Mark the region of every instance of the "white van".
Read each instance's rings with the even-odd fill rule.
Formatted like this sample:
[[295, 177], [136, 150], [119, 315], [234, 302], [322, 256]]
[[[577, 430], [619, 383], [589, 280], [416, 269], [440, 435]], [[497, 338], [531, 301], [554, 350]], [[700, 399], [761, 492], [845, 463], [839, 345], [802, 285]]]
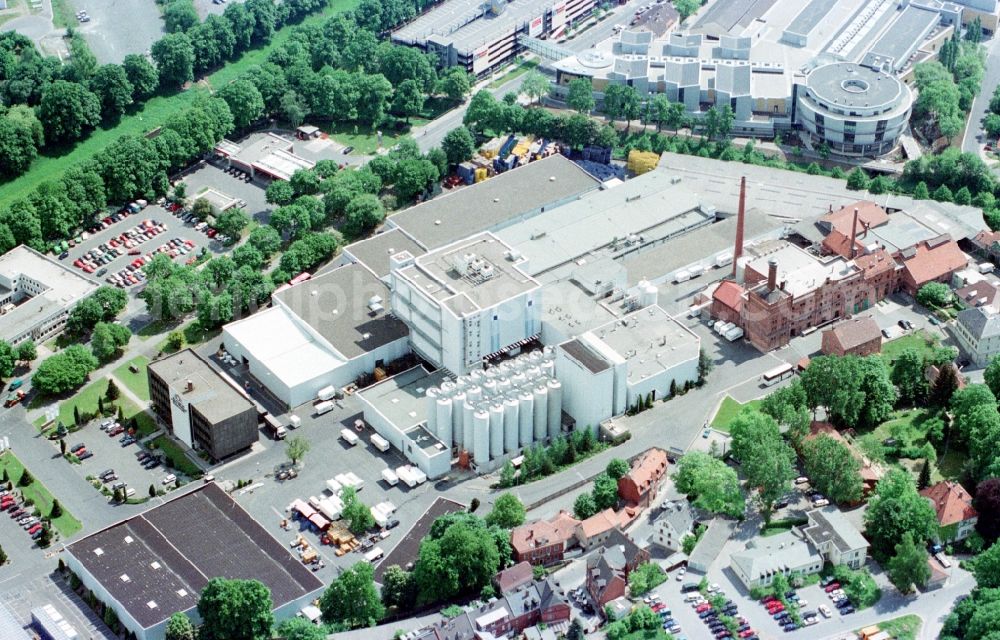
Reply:
[[301, 426], [301, 419], [295, 415], [291, 415], [289, 418], [289, 422], [288, 429], [295, 429]]
[[351, 446], [355, 445], [359, 442], [359, 438], [357, 434], [353, 431], [346, 428], [341, 430], [340, 435], [343, 440]]
[[369, 562], [369, 563], [373, 563], [380, 559], [384, 556], [384, 552], [380, 547], [376, 547], [371, 550], [365, 554], [365, 560]]
[[399, 480], [398, 476], [390, 469], [382, 469], [381, 476], [384, 482], [385, 482], [390, 486], [394, 486], [398, 484]]
[[176, 481], [176, 477], [174, 474], [170, 473], [165, 476], [161, 481], [163, 485], [166, 485], [172, 482]]
[[315, 413], [317, 416], [322, 415], [331, 411], [334, 409], [335, 405], [333, 402], [327, 401], [322, 402], [318, 403], [314, 406]]

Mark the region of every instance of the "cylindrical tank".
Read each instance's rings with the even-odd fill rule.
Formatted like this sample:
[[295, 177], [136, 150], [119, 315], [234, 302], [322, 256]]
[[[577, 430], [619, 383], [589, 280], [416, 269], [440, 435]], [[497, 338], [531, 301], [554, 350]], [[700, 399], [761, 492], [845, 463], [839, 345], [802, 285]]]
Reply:
[[542, 349], [543, 355], [550, 357], [554, 357], [555, 352], [555, 348], [551, 345], [547, 345]]
[[658, 290], [656, 286], [646, 281], [645, 284], [640, 283], [639, 287], [640, 303], [642, 307], [648, 307], [657, 304], [658, 298]]
[[478, 385], [471, 385], [467, 390], [467, 398], [470, 403], [474, 405], [479, 402], [482, 398], [482, 388]]
[[548, 390], [544, 385], [540, 385], [533, 391], [534, 401], [533, 421], [534, 429], [534, 438], [536, 442], [544, 441], [547, 436], [547, 424], [548, 416], [547, 412], [548, 400]]
[[453, 401], [449, 398], [440, 397], [436, 403], [436, 412], [437, 436], [447, 448], [451, 448], [453, 444], [452, 423]]
[[527, 377], [523, 371], [518, 371], [512, 375], [511, 380], [512, 388], [516, 389], [520, 389], [525, 385], [527, 381]]
[[543, 363], [541, 368], [544, 375], [551, 378], [555, 376], [555, 364], [553, 360], [548, 360]]
[[503, 415], [504, 409], [502, 404], [492, 404], [489, 411], [490, 446], [489, 447], [490, 459], [498, 458], [503, 455], [504, 435]]
[[452, 436], [454, 444], [460, 449], [465, 446], [464, 433], [464, 408], [466, 395], [464, 391], [460, 391], [452, 397], [453, 404], [452, 411]]
[[437, 434], [437, 424], [436, 420], [437, 416], [436, 409], [436, 401], [440, 394], [438, 387], [432, 387], [427, 389], [426, 393], [427, 403], [427, 428], [429, 432], [435, 435]]
[[526, 371], [527, 377], [531, 380], [537, 380], [541, 375], [541, 367], [533, 364]]
[[475, 445], [475, 424], [474, 415], [476, 411], [473, 405], [467, 400], [462, 408], [463, 418], [463, 424], [462, 443], [465, 450], [470, 452], [474, 451]]
[[498, 383], [496, 379], [492, 378], [487, 380], [483, 385], [483, 391], [485, 395], [490, 396], [495, 396], [497, 392], [498, 387]]
[[472, 381], [477, 382], [481, 381], [484, 377], [484, 373], [481, 369], [477, 369], [472, 371], [469, 375]]
[[530, 353], [529, 358], [531, 362], [536, 363], [540, 362], [542, 358], [543, 354], [540, 350], [535, 350]]
[[510, 390], [512, 386], [511, 379], [505, 376], [506, 377], [501, 377], [498, 381], [498, 393], [504, 393]]
[[523, 392], [518, 396], [519, 406], [519, 440], [520, 446], [524, 447], [530, 445], [533, 439], [533, 406], [534, 408], [533, 395], [529, 392]]
[[554, 438], [561, 434], [561, 425], [562, 393], [561, 383], [557, 380], [552, 379], [547, 382], [548, 393], [547, 418], [548, 432], [549, 438]]
[[519, 405], [516, 398], [508, 398], [504, 403], [504, 449], [506, 453], [510, 453], [514, 451], [518, 448], [519, 436]]
[[474, 435], [473, 458], [477, 465], [488, 465], [490, 458], [490, 415], [488, 411], [484, 410], [479, 410], [475, 412], [473, 420], [474, 426]]

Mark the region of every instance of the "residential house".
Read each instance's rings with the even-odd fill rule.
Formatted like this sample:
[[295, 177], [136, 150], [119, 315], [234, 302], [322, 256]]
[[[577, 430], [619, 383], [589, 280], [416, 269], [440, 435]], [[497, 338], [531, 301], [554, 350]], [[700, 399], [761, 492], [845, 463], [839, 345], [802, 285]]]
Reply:
[[649, 552], [635, 544], [627, 535], [616, 528], [606, 542], [603, 550], [587, 558], [585, 586], [596, 609], [602, 610], [607, 603], [626, 594], [629, 574], [642, 563], [649, 561]]
[[972, 238], [971, 242], [981, 256], [994, 261], [1000, 259], [1000, 231], [982, 230]]
[[824, 557], [796, 529], [784, 533], [768, 537], [757, 537], [748, 542], [745, 550], [731, 555], [730, 565], [736, 575], [747, 589], [766, 587], [771, 584], [775, 576], [782, 575], [789, 577], [796, 574], [807, 575], [818, 573], [824, 564]]
[[992, 358], [1000, 352], [1000, 315], [986, 307], [966, 309], [958, 313], [954, 327], [954, 333], [963, 351], [973, 363], [981, 367], [987, 366]]
[[948, 283], [954, 273], [968, 265], [968, 258], [947, 234], [942, 235], [901, 250], [897, 257], [903, 266], [900, 278], [901, 288], [911, 295], [915, 295], [922, 286], [931, 282]]
[[711, 565], [716, 561], [725, 545], [734, 532], [736, 527], [735, 521], [718, 517], [709, 522], [706, 530], [688, 559], [688, 569], [705, 574]]
[[876, 321], [869, 316], [844, 321], [835, 327], [822, 332], [822, 353], [826, 355], [834, 355], [841, 356], [848, 355], [865, 356], [879, 353], [881, 349], [881, 331]]
[[529, 584], [534, 581], [533, 574], [533, 567], [528, 561], [522, 561], [500, 571], [494, 577], [493, 582], [499, 594], [504, 595], [511, 593]]
[[941, 542], [948, 543], [963, 540], [974, 531], [978, 518], [978, 514], [973, 505], [971, 496], [959, 483], [950, 481], [943, 481], [921, 490], [920, 494], [931, 502], [936, 512], [939, 528], [937, 539]]
[[982, 308], [987, 311], [995, 313], [1000, 311], [1000, 287], [987, 280], [981, 280], [974, 283], [970, 283], [957, 289], [954, 294], [965, 306], [973, 308]]
[[944, 368], [949, 368], [953, 370], [957, 384], [957, 389], [963, 389], [966, 385], [965, 381], [958, 368], [954, 363], [945, 363], [939, 367], [935, 365], [929, 365], [924, 368], [924, 375], [925, 379], [929, 386], [933, 387], [939, 375]]
[[648, 507], [658, 493], [659, 487], [668, 467], [667, 453], [663, 450], [658, 448], [650, 448], [633, 462], [630, 470], [618, 480], [618, 494], [626, 503], [633, 506]]
[[816, 509], [806, 512], [808, 524], [801, 529], [806, 539], [814, 546], [824, 559], [835, 566], [846, 565], [853, 569], [858, 569], [864, 565], [869, 544], [853, 524], [835, 507], [828, 507], [821, 509]]
[[569, 622], [571, 607], [559, 593], [557, 588], [549, 579], [524, 586], [510, 593], [424, 629], [416, 636], [421, 640], [478, 640], [520, 635], [526, 628], [543, 623], [550, 627]]
[[557, 515], [549, 520], [540, 520], [517, 527], [511, 531], [511, 541], [515, 562], [528, 562], [534, 565], [547, 565], [562, 560], [567, 549], [576, 544], [577, 529], [581, 523], [565, 511], [560, 511]]
[[687, 500], [680, 499], [666, 502], [662, 505], [661, 510], [653, 524], [653, 532], [649, 541], [672, 552], [681, 552], [684, 538], [692, 535], [695, 522], [694, 514], [690, 504]]
[[613, 531], [617, 530], [621, 523], [620, 516], [614, 510], [609, 508], [594, 515], [578, 523], [576, 527], [576, 543], [586, 552], [605, 544], [611, 535]]

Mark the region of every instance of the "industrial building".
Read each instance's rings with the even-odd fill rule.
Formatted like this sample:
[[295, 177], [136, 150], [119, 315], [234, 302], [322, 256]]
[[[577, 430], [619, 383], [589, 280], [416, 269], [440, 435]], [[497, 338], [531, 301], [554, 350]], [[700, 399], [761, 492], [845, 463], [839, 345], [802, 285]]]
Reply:
[[73, 307], [96, 290], [98, 283], [66, 266], [45, 256], [25, 245], [21, 245], [0, 256], [0, 339], [14, 345], [30, 339], [37, 343], [48, 339], [61, 332]]
[[309, 569], [290, 554], [287, 546], [273, 537], [216, 483], [209, 483], [181, 496], [66, 545], [65, 562], [95, 598], [113, 610], [125, 628], [140, 640], [163, 640], [168, 618], [177, 611], [186, 614], [195, 622], [200, 622], [196, 606], [201, 592], [211, 578], [257, 579], [269, 589], [275, 618], [279, 621], [292, 616], [320, 595], [324, 585]]
[[266, 181], [275, 180], [289, 180], [296, 170], [313, 168], [315, 163], [296, 154], [294, 150], [294, 143], [274, 133], [269, 132], [256, 139], [246, 141], [242, 144], [224, 139], [217, 144], [214, 150], [215, 155], [226, 161], [227, 165], [239, 169], [253, 178]]
[[154, 411], [166, 424], [169, 432], [190, 447], [204, 451], [215, 460], [220, 460], [247, 449], [258, 440], [258, 413], [255, 405], [235, 383], [224, 374], [217, 371], [191, 349], [186, 349], [150, 363], [147, 370], [151, 404]]
[[443, 67], [459, 66], [475, 76], [481, 77], [512, 61], [524, 48], [519, 38], [526, 37], [556, 40], [566, 34], [567, 28], [590, 15], [597, 4], [595, 0], [472, 0], [446, 0], [392, 33], [391, 39], [394, 43], [417, 47], [437, 57]]
[[598, 104], [610, 85], [632, 85], [644, 99], [658, 93], [684, 105], [689, 115], [700, 119], [709, 107], [733, 109], [733, 134], [768, 137], [793, 130], [807, 131], [813, 145], [826, 144], [836, 154], [851, 156], [880, 156], [896, 148], [912, 109], [913, 66], [935, 58], [942, 44], [963, 20], [962, 4], [936, 0], [916, 0], [900, 3], [889, 0], [812, 0], [806, 4], [789, 0], [746, 1], [713, 3], [689, 32], [673, 32], [654, 40], [653, 33], [625, 30], [615, 38], [581, 53], [564, 52], [564, 57], [554, 62], [556, 95], [564, 95], [567, 84], [580, 77], [591, 81]]

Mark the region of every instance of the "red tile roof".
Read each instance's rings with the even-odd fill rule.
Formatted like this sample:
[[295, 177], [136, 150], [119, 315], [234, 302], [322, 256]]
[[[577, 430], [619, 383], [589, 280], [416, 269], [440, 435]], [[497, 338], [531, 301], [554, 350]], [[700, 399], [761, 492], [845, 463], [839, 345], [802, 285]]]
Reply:
[[565, 511], [561, 511], [555, 517], [549, 520], [542, 520], [523, 525], [512, 530], [511, 535], [511, 543], [514, 550], [522, 555], [539, 547], [543, 547], [555, 544], [564, 544], [572, 538], [579, 522]]
[[713, 300], [716, 300], [730, 309], [737, 312], [741, 310], [743, 304], [745, 291], [742, 286], [734, 281], [729, 280], [725, 280], [718, 285], [713, 294]]
[[1000, 288], [987, 281], [984, 280], [976, 283], [967, 285], [957, 290], [956, 295], [967, 305], [971, 307], [996, 306], [1000, 303]]
[[[828, 252], [849, 259], [851, 258], [851, 243], [849, 237], [849, 232], [845, 234], [836, 229], [826, 236], [822, 242], [823, 248]], [[860, 255], [864, 250], [865, 246], [863, 242], [859, 240], [854, 240], [855, 255]]]
[[919, 243], [911, 250], [904, 250], [900, 255], [904, 268], [910, 275], [917, 287], [939, 279], [964, 267], [968, 264], [968, 258], [961, 250], [956, 242], [950, 239], [936, 245], [934, 240]]
[[862, 270], [866, 279], [872, 278], [884, 272], [895, 269], [897, 265], [890, 253], [883, 248], [879, 249], [869, 254], [857, 256], [854, 261], [856, 266]]
[[940, 527], [947, 526], [959, 523], [978, 516], [972, 504], [972, 499], [970, 495], [959, 483], [948, 481], [942, 481], [921, 491], [920, 494], [930, 500], [935, 509]]
[[494, 577], [501, 594], [506, 594], [525, 584], [529, 583], [533, 581], [533, 567], [528, 561], [523, 561], [501, 571]]
[[613, 509], [608, 508], [579, 523], [580, 530], [584, 538], [590, 538], [616, 528], [620, 523], [620, 517]]
[[881, 338], [881, 331], [878, 325], [872, 317], [867, 316], [846, 321], [823, 333], [830, 333], [844, 351], [848, 351], [873, 340]]
[[858, 225], [857, 230], [859, 234], [863, 231], [865, 224], [872, 228], [888, 223], [889, 217], [887, 213], [883, 208], [871, 201], [858, 201], [821, 217], [819, 221], [830, 225], [832, 229], [837, 231], [846, 236], [850, 235], [853, 224], [854, 209], [858, 208]]
[[995, 243], [1000, 243], [1000, 231], [996, 231], [982, 230], [974, 238], [974, 242], [983, 247], [989, 248]]
[[630, 470], [625, 477], [635, 483], [640, 492], [646, 492], [652, 484], [663, 476], [667, 468], [668, 463], [666, 451], [656, 448], [652, 448], [646, 452], [634, 462]]
[[861, 464], [860, 474], [864, 482], [869, 485], [873, 484], [882, 478], [886, 471], [881, 464], [874, 462], [865, 457], [854, 447], [852, 443], [848, 440], [829, 423], [825, 422], [815, 421], [811, 425], [811, 434], [805, 437], [808, 440], [822, 435], [826, 435], [842, 442], [849, 448], [854, 456]]

